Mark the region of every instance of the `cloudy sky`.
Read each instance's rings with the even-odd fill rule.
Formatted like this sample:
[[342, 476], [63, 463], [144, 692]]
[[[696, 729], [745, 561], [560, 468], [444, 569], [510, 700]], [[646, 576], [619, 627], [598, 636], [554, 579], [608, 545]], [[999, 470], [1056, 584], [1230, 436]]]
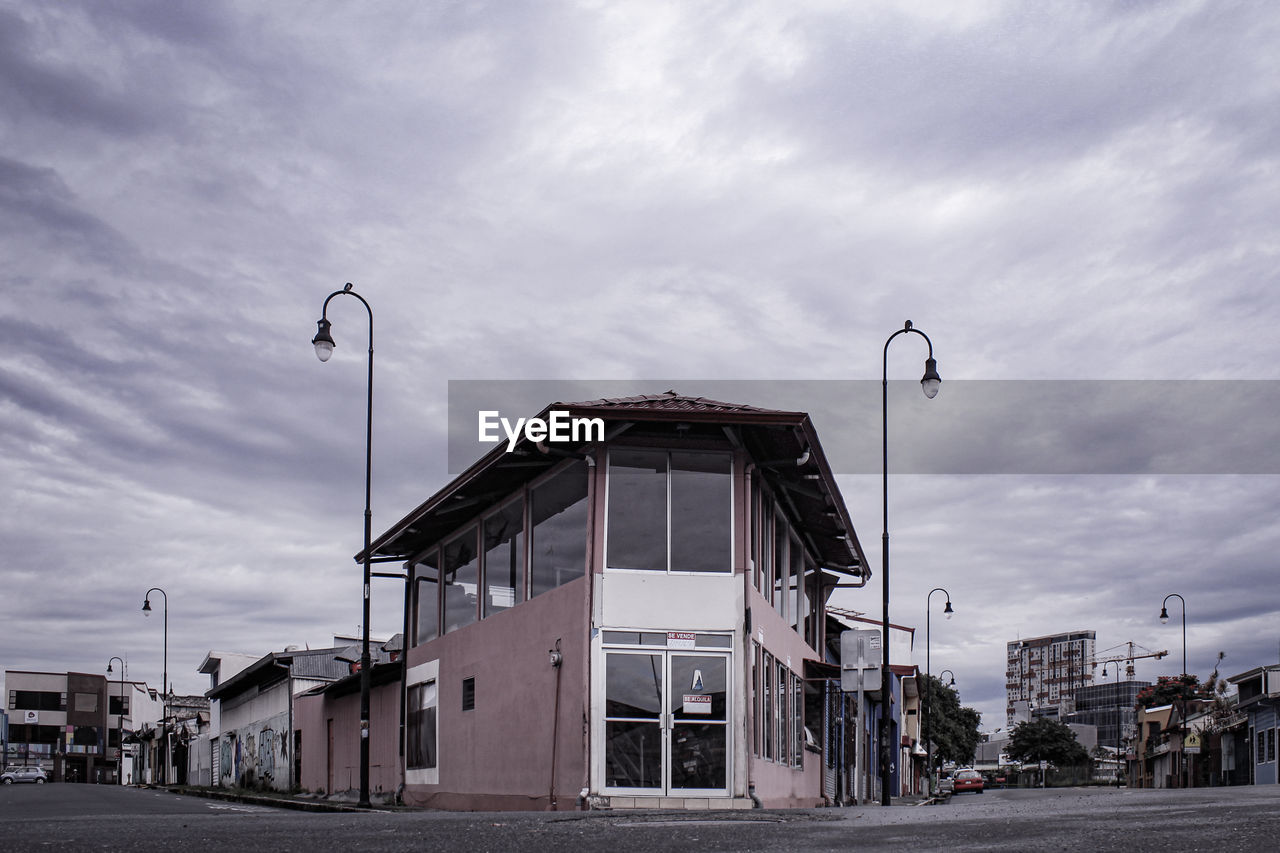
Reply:
[[[208, 687], [196, 668], [208, 649], [262, 653], [359, 629], [366, 321], [355, 299], [330, 306], [338, 353], [321, 366], [309, 344], [324, 297], [350, 280], [376, 312], [373, 526], [378, 533], [445, 483], [449, 380], [610, 380], [701, 395], [718, 380], [809, 380], [812, 412], [838, 412], [842, 380], [879, 380], [884, 340], [908, 318], [931, 336], [945, 385], [937, 401], [895, 384], [893, 448], [924, 446], [930, 422], [948, 423], [952, 389], [1037, 380], [1140, 380], [1153, 422], [1205, 408], [1159, 380], [1271, 380], [1234, 399], [1241, 420], [1263, 425], [1276, 414], [1280, 159], [1280, 9], [1252, 2], [738, 2], [19, 2], [0, 0], [0, 434], [4, 511], [0, 516], [0, 666], [101, 672], [112, 654], [128, 659], [130, 676], [160, 683], [162, 625], [139, 612], [148, 587], [168, 592], [170, 678], [181, 693]], [[1154, 464], [1142, 406], [1095, 419], [1085, 406], [1062, 405], [1063, 419], [990, 417], [942, 444], [967, 466], [908, 467], [890, 481], [895, 621], [923, 626], [927, 590], [948, 587], [958, 615], [933, 622], [932, 667], [954, 669], [962, 699], [1002, 726], [1005, 642], [1060, 630], [1095, 629], [1099, 651], [1131, 640], [1171, 657], [1137, 665], [1145, 677], [1180, 671], [1181, 632], [1154, 619], [1167, 592], [1186, 597], [1189, 668], [1204, 676], [1221, 650], [1229, 674], [1280, 659], [1280, 482], [1271, 442], [1253, 445], [1258, 468], [1202, 460], [1233, 435], [1236, 415], [1194, 420], [1169, 453], [1201, 452], [1194, 462]], [[879, 474], [832, 458], [871, 563], [879, 564]], [[844, 429], [878, 441], [875, 393], [844, 422], [814, 414], [835, 458]], [[890, 375], [912, 381], [922, 369], [923, 341], [906, 335], [890, 351]], [[398, 631], [397, 585], [376, 582], [374, 634]], [[999, 447], [1072, 463], [1001, 466]], [[879, 588], [837, 602], [875, 614]]]

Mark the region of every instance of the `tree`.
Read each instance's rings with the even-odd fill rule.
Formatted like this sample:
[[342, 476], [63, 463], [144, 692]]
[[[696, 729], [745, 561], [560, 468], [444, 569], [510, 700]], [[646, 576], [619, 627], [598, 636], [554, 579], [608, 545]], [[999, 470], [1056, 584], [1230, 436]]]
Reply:
[[1145, 688], [1138, 693], [1136, 701], [1139, 706], [1148, 708], [1172, 704], [1182, 701], [1193, 700], [1202, 697], [1203, 693], [1197, 676], [1188, 674], [1176, 676], [1160, 676], [1156, 684]]
[[1010, 741], [1006, 751], [1010, 757], [1023, 763], [1044, 760], [1059, 766], [1066, 766], [1087, 764], [1090, 760], [1088, 753], [1078, 740], [1074, 732], [1065, 724], [1046, 718], [1039, 718], [1031, 722], [1020, 723], [1010, 732]]
[[933, 745], [934, 762], [950, 761], [960, 764], [971, 764], [979, 739], [980, 714], [975, 709], [961, 706], [957, 692], [945, 685], [937, 677], [929, 676], [929, 738]]

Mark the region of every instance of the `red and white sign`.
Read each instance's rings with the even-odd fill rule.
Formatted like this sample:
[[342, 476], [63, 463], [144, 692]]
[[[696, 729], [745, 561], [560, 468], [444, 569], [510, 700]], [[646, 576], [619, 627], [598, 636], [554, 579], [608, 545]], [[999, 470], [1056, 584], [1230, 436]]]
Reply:
[[679, 649], [691, 649], [695, 648], [696, 642], [696, 634], [693, 632], [667, 632], [667, 642], [668, 648]]
[[38, 724], [39, 720], [39, 713], [35, 710], [24, 710], [24, 724], [29, 725]]
[[683, 696], [683, 713], [688, 714], [697, 714], [710, 715], [712, 712], [712, 697], [708, 695], [687, 694]]

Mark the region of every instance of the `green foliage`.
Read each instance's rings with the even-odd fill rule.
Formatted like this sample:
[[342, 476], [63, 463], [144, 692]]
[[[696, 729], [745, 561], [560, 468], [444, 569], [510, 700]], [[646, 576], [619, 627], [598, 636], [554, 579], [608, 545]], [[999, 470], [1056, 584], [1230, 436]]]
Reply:
[[971, 764], [979, 739], [980, 715], [975, 709], [961, 706], [958, 693], [931, 675], [928, 682], [929, 722], [928, 736], [933, 745], [934, 762], [941, 763], [951, 761], [962, 765]]
[[1009, 756], [1021, 762], [1028, 762], [1045, 760], [1059, 766], [1088, 764], [1090, 760], [1088, 753], [1077, 739], [1074, 732], [1065, 724], [1046, 718], [1039, 718], [1033, 721], [1020, 723], [1010, 732], [1010, 741], [1006, 751]]
[[1172, 704], [1180, 701], [1200, 698], [1204, 695], [1197, 676], [1188, 674], [1176, 676], [1159, 676], [1157, 683], [1146, 688], [1139, 692], [1136, 698], [1137, 705], [1148, 708]]

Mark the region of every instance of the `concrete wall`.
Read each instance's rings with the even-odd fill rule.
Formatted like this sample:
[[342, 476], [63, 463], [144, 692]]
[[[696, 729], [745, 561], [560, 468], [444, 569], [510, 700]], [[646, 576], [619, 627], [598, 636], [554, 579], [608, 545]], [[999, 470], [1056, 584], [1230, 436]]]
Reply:
[[[588, 581], [584, 576], [519, 605], [409, 650], [409, 668], [438, 659], [439, 784], [406, 786], [405, 800], [409, 805], [461, 809], [540, 809], [548, 807], [553, 793], [560, 808], [571, 808], [586, 780], [589, 657], [586, 600]], [[462, 680], [475, 678], [475, 710], [461, 711]], [[549, 663], [548, 651], [559, 641], [564, 663], [559, 669], [559, 716], [556, 720], [557, 671]]]

